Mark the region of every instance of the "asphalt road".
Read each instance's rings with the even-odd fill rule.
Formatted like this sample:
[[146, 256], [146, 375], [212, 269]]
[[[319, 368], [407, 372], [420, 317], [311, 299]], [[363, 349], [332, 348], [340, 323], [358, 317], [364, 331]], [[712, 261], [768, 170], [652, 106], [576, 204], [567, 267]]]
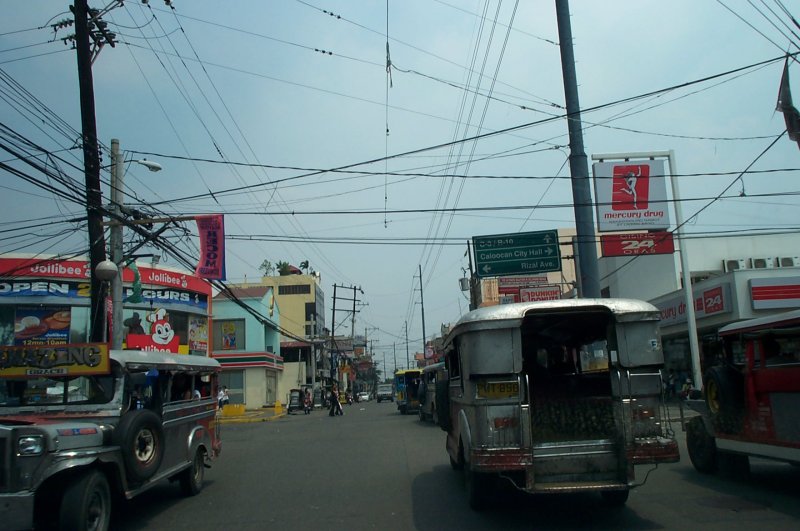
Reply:
[[444, 432], [432, 424], [420, 422], [416, 416], [399, 416], [393, 403], [371, 401], [345, 407], [345, 416], [332, 418], [319, 411], [307, 416], [300, 413], [268, 422], [223, 426], [223, 454], [206, 474], [205, 490], [193, 498], [182, 498], [177, 484], [164, 484], [118, 507], [113, 528], [128, 531], [146, 529], [241, 530], [260, 529], [380, 530], [579, 529], [705, 529], [745, 529], [794, 530], [800, 528], [800, 468], [753, 459], [749, 478], [740, 478], [700, 475], [692, 468], [680, 433], [682, 462], [658, 467], [637, 467], [637, 481], [646, 483], [632, 491], [626, 507], [609, 509], [596, 494], [545, 496], [528, 496], [508, 488], [497, 489], [489, 510], [478, 514], [468, 509], [460, 475], [451, 469], [444, 448]]

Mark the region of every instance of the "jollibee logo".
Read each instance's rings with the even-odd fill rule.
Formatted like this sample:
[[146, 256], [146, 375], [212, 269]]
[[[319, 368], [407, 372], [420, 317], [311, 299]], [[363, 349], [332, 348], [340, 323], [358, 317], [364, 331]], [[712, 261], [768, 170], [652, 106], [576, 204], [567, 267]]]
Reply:
[[650, 166], [646, 165], [626, 165], [614, 166], [612, 180], [612, 210], [644, 210], [648, 208], [649, 192], [649, 176]]
[[168, 345], [172, 340], [175, 334], [168, 320], [168, 317], [165, 310], [162, 308], [147, 316], [148, 321], [153, 322], [152, 331], [152, 339], [154, 343], [161, 345]]

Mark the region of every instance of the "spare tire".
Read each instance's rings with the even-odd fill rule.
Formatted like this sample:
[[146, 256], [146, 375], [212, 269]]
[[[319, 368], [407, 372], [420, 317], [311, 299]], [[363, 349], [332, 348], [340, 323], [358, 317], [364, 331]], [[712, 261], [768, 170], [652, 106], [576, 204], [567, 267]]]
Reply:
[[744, 412], [744, 383], [742, 375], [734, 368], [726, 366], [716, 366], [709, 369], [706, 373], [704, 391], [707, 406], [716, 430], [725, 433], [734, 434], [741, 431]]
[[114, 433], [114, 442], [120, 447], [123, 461], [130, 481], [137, 482], [142, 482], [153, 476], [160, 466], [164, 452], [164, 436], [160, 418], [153, 411], [146, 409], [130, 411], [123, 416]]

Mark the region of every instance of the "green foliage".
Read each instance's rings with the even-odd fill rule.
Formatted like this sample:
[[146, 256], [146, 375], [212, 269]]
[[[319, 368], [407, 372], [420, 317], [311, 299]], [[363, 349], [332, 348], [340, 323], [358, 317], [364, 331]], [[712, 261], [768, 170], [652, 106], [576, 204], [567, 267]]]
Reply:
[[273, 265], [271, 261], [265, 259], [261, 264], [258, 269], [263, 272], [264, 276], [269, 276], [273, 274], [277, 268]]
[[279, 275], [284, 276], [291, 274], [290, 268], [290, 264], [288, 262], [282, 261], [278, 261], [275, 266], [279, 274]]

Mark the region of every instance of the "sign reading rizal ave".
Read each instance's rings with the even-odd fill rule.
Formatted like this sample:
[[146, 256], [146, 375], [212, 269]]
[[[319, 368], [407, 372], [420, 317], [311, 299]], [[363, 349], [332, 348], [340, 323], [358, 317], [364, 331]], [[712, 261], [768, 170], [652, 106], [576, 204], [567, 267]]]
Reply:
[[560, 271], [561, 267], [560, 249], [556, 230], [473, 237], [473, 243], [476, 267], [478, 277], [488, 277]]

